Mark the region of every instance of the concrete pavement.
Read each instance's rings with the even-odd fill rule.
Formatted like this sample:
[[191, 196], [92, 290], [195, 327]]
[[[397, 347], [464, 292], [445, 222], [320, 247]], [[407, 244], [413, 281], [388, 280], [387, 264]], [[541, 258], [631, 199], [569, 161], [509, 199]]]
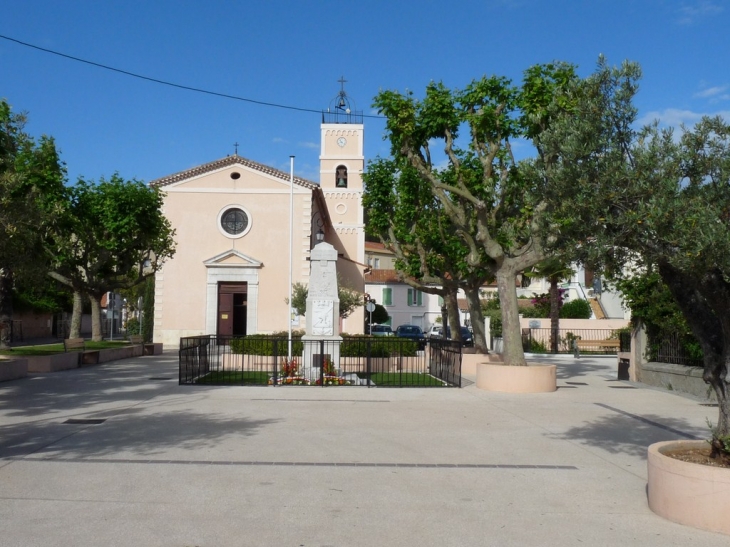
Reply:
[[173, 352], [0, 383], [0, 543], [5, 546], [346, 546], [597, 545], [686, 546], [726, 546], [730, 538], [674, 524], [651, 513], [646, 502], [646, 446], [659, 440], [707, 436], [706, 418], [716, 420], [717, 409], [676, 394], [616, 380], [616, 359], [541, 355], [540, 361], [558, 363], [558, 392], [547, 394], [510, 395], [484, 392], [471, 385], [461, 389], [397, 389], [354, 387], [214, 387], [177, 385], [177, 355]]

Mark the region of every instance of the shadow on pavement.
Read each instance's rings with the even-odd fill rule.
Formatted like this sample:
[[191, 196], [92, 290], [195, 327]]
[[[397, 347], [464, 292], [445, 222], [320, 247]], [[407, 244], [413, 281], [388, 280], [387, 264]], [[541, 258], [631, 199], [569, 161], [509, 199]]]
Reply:
[[553, 436], [559, 439], [577, 441], [582, 444], [600, 448], [612, 454], [624, 453], [645, 459], [648, 446], [656, 442], [677, 439], [703, 439], [708, 437], [709, 431], [692, 426], [687, 420], [669, 418], [652, 414], [632, 415], [625, 413], [615, 413], [569, 429], [563, 433]]

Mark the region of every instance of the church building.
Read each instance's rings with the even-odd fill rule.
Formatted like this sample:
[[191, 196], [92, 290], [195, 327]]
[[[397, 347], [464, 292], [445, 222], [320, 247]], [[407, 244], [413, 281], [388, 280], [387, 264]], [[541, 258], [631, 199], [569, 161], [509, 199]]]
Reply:
[[[164, 192], [164, 213], [176, 231], [176, 253], [156, 275], [154, 341], [177, 346], [181, 337], [197, 335], [242, 335], [287, 331], [291, 320], [293, 329], [304, 328], [304, 318], [290, 318], [288, 305], [291, 250], [291, 280], [309, 285], [311, 249], [321, 237], [338, 251], [337, 270], [340, 284], [364, 293], [363, 273], [365, 257], [362, 201], [364, 158], [362, 113], [351, 110], [350, 101], [343, 88], [322, 116], [319, 184], [261, 164], [236, 154], [152, 181], [150, 185]], [[363, 333], [364, 316], [362, 306], [341, 323], [340, 332]]]

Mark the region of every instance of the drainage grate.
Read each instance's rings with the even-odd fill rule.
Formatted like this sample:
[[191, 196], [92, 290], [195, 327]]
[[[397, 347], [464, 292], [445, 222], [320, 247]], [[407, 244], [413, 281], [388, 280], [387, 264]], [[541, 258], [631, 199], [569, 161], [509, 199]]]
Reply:
[[612, 389], [636, 389], [635, 387], [629, 386], [606, 386]]
[[564, 383], [571, 385], [576, 385], [574, 386], [581, 385], [588, 385], [588, 383], [584, 382], [573, 382], [567, 381]]
[[568, 385], [566, 386], [557, 386], [557, 389], [575, 389], [578, 387], [573, 385]]
[[711, 407], [717, 407], [720, 406], [716, 403], [700, 403], [700, 406]]
[[173, 378], [169, 377], [150, 377], [149, 380], [154, 381], [173, 380]]
[[95, 425], [104, 423], [107, 419], [69, 419], [62, 423], [68, 424], [83, 425]]

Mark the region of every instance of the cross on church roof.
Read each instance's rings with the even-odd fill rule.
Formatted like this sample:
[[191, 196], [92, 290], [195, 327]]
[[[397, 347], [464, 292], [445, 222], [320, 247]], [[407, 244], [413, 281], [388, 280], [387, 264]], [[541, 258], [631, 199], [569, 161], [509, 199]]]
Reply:
[[234, 144], [235, 150], [234, 154], [237, 155], [238, 155], [238, 149], [239, 143], [235, 142]]

